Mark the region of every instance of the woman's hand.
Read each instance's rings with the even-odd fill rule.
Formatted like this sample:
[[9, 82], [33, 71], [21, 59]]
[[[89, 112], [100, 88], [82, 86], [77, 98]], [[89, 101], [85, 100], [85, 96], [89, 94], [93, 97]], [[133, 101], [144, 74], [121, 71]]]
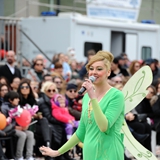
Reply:
[[135, 119], [135, 115], [131, 112], [127, 113], [125, 117], [127, 119], [125, 120], [132, 121]]
[[42, 154], [43, 155], [47, 156], [54, 157], [60, 156], [60, 154], [58, 150], [52, 150], [52, 149], [48, 147], [43, 146], [39, 148], [39, 149]]
[[85, 78], [85, 82], [81, 85], [86, 88], [86, 92], [87, 91], [90, 98], [91, 99], [97, 98], [96, 97], [94, 87], [92, 82], [90, 81], [92, 80], [86, 79]]

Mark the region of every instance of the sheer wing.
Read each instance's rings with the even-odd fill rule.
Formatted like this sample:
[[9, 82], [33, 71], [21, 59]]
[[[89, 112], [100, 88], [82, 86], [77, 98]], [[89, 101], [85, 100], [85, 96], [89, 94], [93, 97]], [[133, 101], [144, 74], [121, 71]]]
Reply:
[[147, 93], [147, 92], [146, 88], [151, 84], [153, 79], [152, 74], [152, 72], [149, 66], [144, 66], [133, 75], [129, 80], [124, 87], [122, 91], [124, 95], [125, 99], [125, 114], [132, 110], [134, 108], [143, 100]]
[[[124, 95], [125, 99], [125, 114], [127, 113], [137, 106], [143, 99], [146, 95], [148, 93], [146, 89], [152, 82], [153, 77], [152, 76], [152, 72], [149, 66], [144, 66], [134, 74], [126, 84], [123, 89], [122, 91]], [[122, 131], [124, 134], [124, 145], [134, 157], [138, 160], [157, 160], [157, 159], [153, 154], [153, 153], [148, 150], [141, 145], [132, 135], [125, 121], [122, 127]]]

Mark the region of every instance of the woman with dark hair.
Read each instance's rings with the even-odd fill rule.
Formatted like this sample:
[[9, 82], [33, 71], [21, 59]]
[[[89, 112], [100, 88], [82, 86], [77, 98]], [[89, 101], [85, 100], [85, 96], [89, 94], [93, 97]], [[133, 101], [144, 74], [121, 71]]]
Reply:
[[0, 84], [5, 84], [9, 86], [9, 83], [6, 77], [2, 76], [0, 76]]
[[118, 75], [122, 75], [124, 77], [128, 77], [129, 75], [129, 74], [126, 69], [121, 67], [119, 63], [120, 57], [115, 57], [112, 63], [111, 64], [111, 73], [109, 77], [108, 78], [110, 79]]
[[[20, 101], [19, 103], [21, 106], [22, 107], [26, 105], [27, 104], [29, 104], [32, 108], [35, 105], [37, 105], [37, 102], [36, 102], [34, 94], [28, 80], [23, 80], [20, 84], [18, 89], [17, 91], [19, 94]], [[38, 135], [42, 136], [46, 147], [47, 146], [49, 147], [51, 144], [51, 138], [50, 131], [48, 123], [48, 120], [39, 113], [41, 112], [39, 112], [33, 116], [38, 122], [36, 123], [35, 130], [35, 138], [37, 134]], [[52, 160], [52, 158], [46, 157], [47, 160]], [[38, 151], [39, 146], [38, 145], [36, 148], [37, 153], [39, 150]], [[41, 145], [40, 143], [39, 145]]]
[[3, 100], [6, 93], [8, 93], [9, 89], [9, 86], [6, 84], [0, 84], [0, 106], [1, 106], [4, 100]]

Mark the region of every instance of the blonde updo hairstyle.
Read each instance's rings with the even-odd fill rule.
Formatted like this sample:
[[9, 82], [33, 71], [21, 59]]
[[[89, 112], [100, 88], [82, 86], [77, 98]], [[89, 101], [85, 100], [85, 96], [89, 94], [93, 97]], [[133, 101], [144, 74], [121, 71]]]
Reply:
[[103, 61], [108, 71], [109, 69], [110, 71], [111, 65], [112, 60], [113, 62], [114, 56], [112, 55], [113, 54], [107, 51], [99, 51], [95, 54], [97, 55], [92, 56], [90, 60], [86, 66], [87, 71], [88, 71], [90, 66], [95, 62], [99, 61]]

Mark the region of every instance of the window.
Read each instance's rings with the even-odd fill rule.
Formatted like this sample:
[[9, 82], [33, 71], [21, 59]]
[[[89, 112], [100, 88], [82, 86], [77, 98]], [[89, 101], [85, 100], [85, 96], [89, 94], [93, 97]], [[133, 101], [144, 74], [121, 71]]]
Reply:
[[97, 51], [102, 50], [102, 43], [86, 42], [85, 41], [84, 48], [84, 56], [88, 56], [87, 55], [88, 50], [92, 50], [91, 49], [95, 50], [95, 52], [99, 52]]
[[141, 56], [142, 60], [144, 60], [148, 59], [152, 57], [152, 51], [151, 47], [142, 47], [142, 55]]

